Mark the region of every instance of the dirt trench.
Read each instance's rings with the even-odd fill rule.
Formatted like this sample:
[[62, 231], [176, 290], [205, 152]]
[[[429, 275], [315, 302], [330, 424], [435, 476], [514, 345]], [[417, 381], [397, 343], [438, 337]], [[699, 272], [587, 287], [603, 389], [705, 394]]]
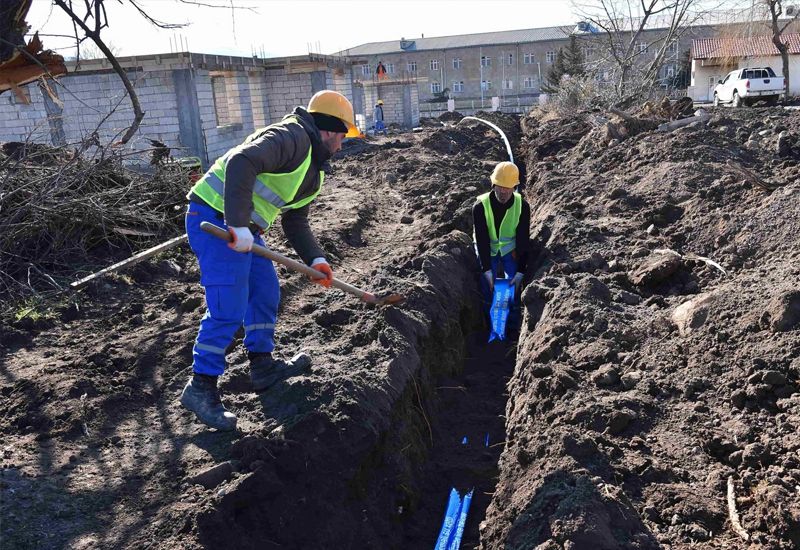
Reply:
[[[314, 356], [312, 371], [260, 396], [250, 392], [245, 355], [238, 343], [229, 350], [229, 367], [221, 382], [225, 401], [240, 417], [240, 433], [226, 435], [201, 428], [174, 401], [189, 374], [192, 342], [203, 308], [196, 264], [188, 250], [179, 250], [97, 283], [60, 311], [61, 319], [0, 329], [4, 444], [2, 490], [3, 538], [19, 548], [280, 548], [424, 548], [435, 542], [450, 487], [477, 489], [464, 546], [478, 545], [478, 522], [490, 500], [503, 441], [504, 388], [513, 367], [514, 347], [478, 345], [486, 336], [479, 309], [475, 261], [470, 238], [470, 210], [476, 195], [486, 188], [493, 164], [505, 158], [504, 146], [487, 128], [468, 128], [446, 134], [459, 139], [456, 151], [441, 152], [440, 129], [348, 147], [335, 161], [322, 198], [316, 203], [312, 224], [339, 277], [379, 292], [393, 289], [408, 296], [405, 305], [376, 310], [334, 291], [327, 292], [280, 268], [283, 296], [276, 350], [287, 355], [302, 349]], [[279, 251], [290, 253], [278, 229], [269, 241]]]
[[[450, 487], [476, 489], [463, 547], [550, 550], [620, 548], [794, 548], [800, 545], [800, 362], [800, 252], [796, 235], [800, 233], [800, 120], [797, 113], [774, 109], [713, 109], [710, 121], [665, 134], [649, 129], [609, 143], [600, 112], [578, 113], [555, 121], [528, 116], [514, 156], [527, 166], [525, 193], [532, 208], [532, 234], [543, 250], [531, 267], [518, 346], [484, 347], [470, 232], [470, 208], [505, 149], [486, 127], [433, 127], [416, 134], [351, 145], [338, 158], [311, 221], [339, 277], [371, 289], [400, 291], [409, 297], [403, 306], [375, 310], [280, 269], [283, 296], [278, 352], [311, 351], [315, 361], [312, 372], [260, 397], [249, 391], [246, 361], [239, 345], [231, 347], [223, 398], [240, 416], [241, 433], [222, 434], [202, 429], [174, 403], [188, 373], [192, 344], [203, 307], [194, 258], [181, 250], [98, 284], [61, 311], [58, 323], [0, 327], [3, 461], [2, 537], [19, 548], [429, 548], [435, 540]], [[727, 496], [729, 481], [747, 541], [730, 525]], [[269, 238], [278, 250], [289, 253], [279, 232]]]

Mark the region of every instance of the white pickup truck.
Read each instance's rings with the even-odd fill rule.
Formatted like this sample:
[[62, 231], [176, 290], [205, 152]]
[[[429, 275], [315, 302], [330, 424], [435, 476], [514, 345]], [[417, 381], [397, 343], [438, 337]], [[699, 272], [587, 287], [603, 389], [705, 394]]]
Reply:
[[780, 96], [784, 91], [784, 77], [778, 77], [770, 66], [760, 68], [743, 68], [730, 72], [714, 89], [713, 104], [717, 106], [722, 103], [729, 103], [735, 107], [751, 104], [757, 101], [765, 100], [771, 105], [777, 103]]

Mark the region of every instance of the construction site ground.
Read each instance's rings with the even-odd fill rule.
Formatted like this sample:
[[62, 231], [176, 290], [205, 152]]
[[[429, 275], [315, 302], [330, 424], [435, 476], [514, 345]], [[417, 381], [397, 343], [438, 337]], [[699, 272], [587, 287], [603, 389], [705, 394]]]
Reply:
[[[498, 549], [733, 548], [790, 549], [800, 547], [800, 112], [776, 108], [724, 109], [709, 109], [711, 120], [669, 132], [629, 127], [622, 139], [609, 139], [608, 112], [579, 112], [566, 117], [485, 115], [505, 130], [527, 181], [521, 191], [531, 205], [532, 252], [522, 299], [523, 327], [509, 341], [488, 343], [471, 235], [471, 209], [477, 195], [488, 190], [491, 169], [508, 155], [498, 135], [487, 126], [470, 122], [425, 125], [422, 131], [347, 143], [312, 210], [311, 223], [339, 278], [374, 291], [403, 293], [406, 303], [377, 309], [279, 267], [282, 297], [275, 352], [285, 356], [304, 350], [314, 357], [311, 371], [261, 395], [252, 393], [240, 338], [229, 349], [227, 374], [220, 380], [224, 400], [239, 417], [238, 433], [209, 431], [177, 405], [177, 396], [190, 375], [191, 350], [204, 306], [196, 260], [186, 245], [92, 284], [60, 306], [57, 314], [0, 325], [0, 427], [2, 454], [0, 541], [7, 548], [430, 548], [435, 543], [450, 488], [476, 491], [461, 547]], [[292, 254], [277, 226], [267, 238], [279, 252]], [[731, 492], [739, 523], [732, 520]]]

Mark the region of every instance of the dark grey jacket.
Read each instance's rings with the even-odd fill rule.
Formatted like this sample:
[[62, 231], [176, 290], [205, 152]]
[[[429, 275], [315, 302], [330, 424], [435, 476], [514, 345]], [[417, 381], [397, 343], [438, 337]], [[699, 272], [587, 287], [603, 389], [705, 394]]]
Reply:
[[[226, 223], [231, 226], [244, 227], [249, 225], [252, 208], [252, 196], [257, 173], [287, 173], [297, 169], [305, 159], [311, 146], [311, 164], [295, 198], [298, 201], [314, 193], [320, 186], [319, 174], [331, 156], [330, 151], [321, 141], [320, 134], [311, 115], [303, 107], [297, 107], [284, 121], [291, 117], [299, 121], [302, 127], [295, 124], [278, 123], [265, 128], [250, 141], [243, 145], [229, 158], [226, 166], [224, 196], [224, 214]], [[308, 215], [310, 204], [301, 208], [290, 210], [282, 214], [281, 222], [285, 235], [300, 257], [309, 265], [314, 258], [326, 256], [309, 228]]]

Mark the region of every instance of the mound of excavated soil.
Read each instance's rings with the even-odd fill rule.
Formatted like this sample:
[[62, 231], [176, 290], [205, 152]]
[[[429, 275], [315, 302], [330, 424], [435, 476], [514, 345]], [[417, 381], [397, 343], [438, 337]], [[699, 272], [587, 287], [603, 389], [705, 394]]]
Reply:
[[[605, 146], [596, 112], [538, 125], [534, 116], [525, 119], [532, 226], [546, 242], [548, 257], [523, 295], [526, 311], [507, 413], [507, 445], [503, 453], [499, 483], [481, 533], [486, 548], [785, 548], [800, 547], [800, 268], [800, 147], [800, 114], [779, 109], [717, 109], [708, 125], [697, 125], [667, 133], [648, 131]], [[727, 498], [730, 478], [742, 526], [751, 538], [747, 543], [731, 528]]]
[[[503, 161], [509, 159], [507, 150], [497, 131], [489, 126], [478, 121], [463, 118], [457, 125], [431, 131], [423, 135], [422, 146], [442, 155], [454, 155], [461, 154], [478, 159], [490, 159], [496, 161]], [[517, 119], [512, 116], [499, 113], [478, 112], [475, 117], [492, 122], [502, 130], [511, 144], [515, 159], [519, 156], [517, 149], [521, 136]]]
[[438, 119], [442, 122], [449, 122], [451, 123], [459, 121], [465, 116], [457, 111], [448, 112], [448, 111], [439, 116]]

